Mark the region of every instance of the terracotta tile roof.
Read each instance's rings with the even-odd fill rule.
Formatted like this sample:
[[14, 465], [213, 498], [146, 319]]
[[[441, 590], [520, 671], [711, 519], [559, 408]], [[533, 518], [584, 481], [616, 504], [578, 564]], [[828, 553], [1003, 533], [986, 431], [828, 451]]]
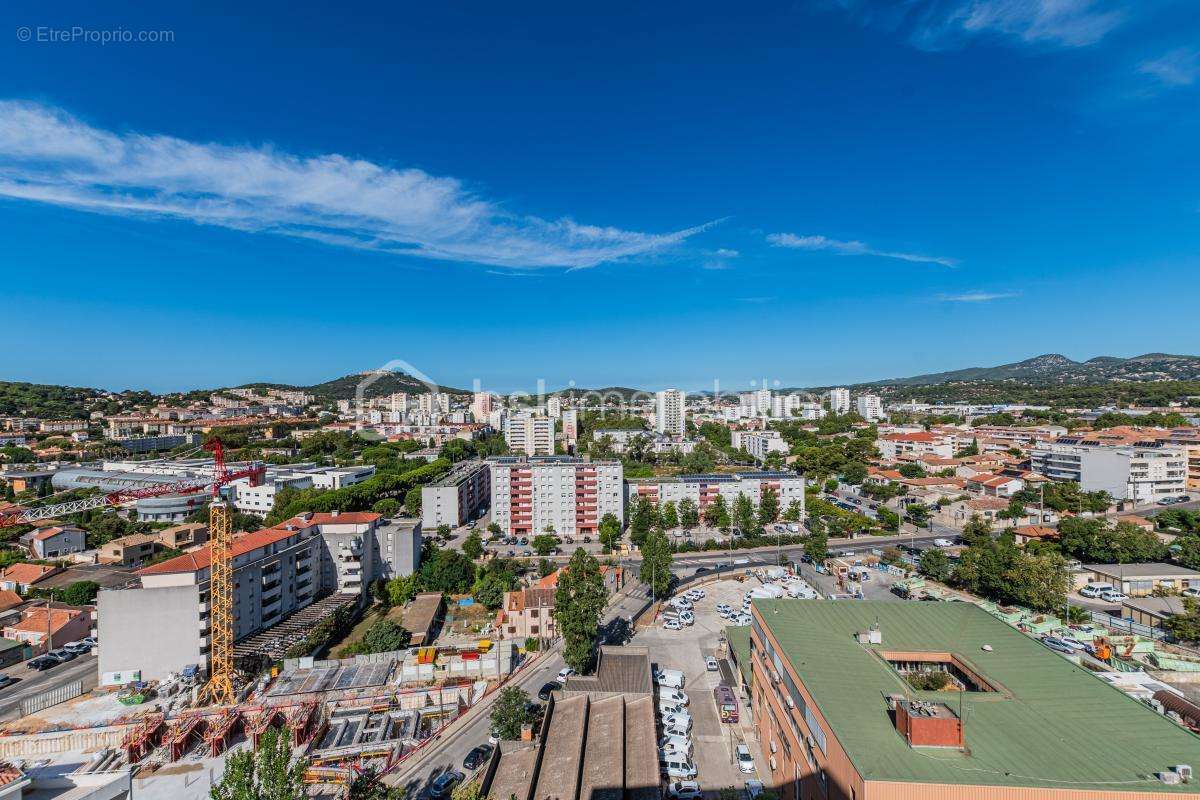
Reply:
[[309, 519], [304, 519], [303, 515], [294, 517], [274, 527], [280, 528], [291, 525], [301, 528], [309, 527], [313, 525], [342, 524], [367, 524], [379, 520], [382, 515], [372, 512], [341, 512], [336, 514], [332, 513], [312, 513]]
[[75, 530], [56, 526], [38, 530], [32, 537], [34, 540], [43, 541], [47, 540], [68, 530]]
[[1025, 525], [1014, 528], [1014, 534], [1022, 537], [1036, 539], [1056, 539], [1060, 536], [1055, 528], [1037, 525]]
[[[21, 620], [6, 627], [10, 630], [35, 633], [45, 633], [47, 629], [47, 610], [43, 608], [35, 608], [25, 613]], [[52, 632], [56, 632], [84, 612], [76, 610], [52, 609], [50, 619], [50, 627]]]
[[18, 563], [12, 565], [0, 572], [0, 581], [6, 581], [24, 585], [31, 585], [61, 570], [58, 567], [26, 563]]
[[[211, 562], [211, 544], [194, 551], [136, 571], [134, 574], [139, 576], [189, 572], [196, 572], [208, 567]], [[296, 535], [297, 531], [278, 528], [269, 528], [250, 533], [243, 533], [234, 540], [231, 549], [233, 558]]]
[[0, 612], [6, 611], [20, 605], [25, 601], [15, 591], [9, 590], [0, 590]]
[[981, 497], [972, 499], [967, 502], [968, 507], [974, 510], [984, 511], [985, 510], [994, 510], [996, 511], [1006, 509], [1009, 505], [1008, 501], [993, 497]]

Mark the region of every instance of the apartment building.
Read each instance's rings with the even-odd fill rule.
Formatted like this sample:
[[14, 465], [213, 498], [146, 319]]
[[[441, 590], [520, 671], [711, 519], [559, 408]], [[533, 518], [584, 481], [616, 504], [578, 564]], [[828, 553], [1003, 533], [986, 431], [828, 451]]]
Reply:
[[1183, 447], [1187, 461], [1187, 483], [1189, 490], [1200, 490], [1200, 433], [1194, 428], [1172, 429], [1170, 436], [1170, 444]]
[[685, 429], [686, 400], [683, 392], [673, 388], [657, 392], [655, 406], [655, 432], [671, 436], [684, 436]]
[[942, 435], [929, 431], [920, 431], [916, 432], [901, 432], [880, 434], [875, 444], [884, 461], [894, 461], [909, 457], [930, 456], [941, 458], [952, 458], [955, 452], [956, 437]]
[[443, 524], [458, 527], [481, 516], [489, 506], [491, 494], [491, 469], [487, 462], [479, 460], [459, 463], [448, 475], [434, 483], [423, 486], [421, 490], [422, 502], [422, 525], [425, 530], [434, 530]]
[[736, 430], [731, 432], [731, 443], [734, 448], [744, 450], [760, 462], [765, 461], [769, 453], [788, 453], [790, 448], [778, 431], [771, 430], [765, 431], [750, 431]]
[[472, 398], [471, 411], [473, 420], [478, 423], [488, 423], [491, 415], [497, 406], [497, 401], [495, 396], [488, 392], [475, 392]]
[[831, 412], [835, 414], [843, 414], [849, 412], [851, 405], [851, 398], [849, 390], [843, 387], [837, 387], [829, 390], [828, 395], [828, 399]]
[[577, 443], [579, 432], [579, 413], [577, 409], [571, 408], [563, 409], [560, 419], [562, 426], [562, 430], [565, 442], [572, 446]]
[[62, 524], [41, 527], [21, 536], [19, 541], [28, 548], [33, 557], [39, 559], [51, 559], [64, 557], [74, 553], [83, 552], [86, 548], [84, 531], [72, 525]]
[[774, 490], [778, 496], [781, 512], [795, 502], [799, 503], [803, 515], [805, 501], [803, 477], [792, 472], [776, 471], [752, 471], [743, 473], [715, 474], [699, 474], [637, 479], [627, 481], [628, 503], [645, 496], [656, 504], [672, 501], [677, 504], [687, 497], [702, 511], [719, 495], [723, 496], [726, 504], [730, 508], [738, 495], [746, 494], [757, 507], [764, 491], [769, 488]]
[[871, 394], [863, 394], [856, 397], [855, 407], [858, 414], [868, 421], [874, 421], [884, 418], [881, 397]]
[[555, 420], [547, 416], [526, 411], [513, 413], [506, 419], [504, 433], [505, 439], [510, 451], [528, 456], [548, 456], [554, 454]]
[[739, 405], [743, 417], [765, 416], [771, 413], [773, 398], [772, 392], [767, 388], [755, 391], [742, 393], [739, 396]]
[[556, 590], [553, 588], [529, 587], [505, 593], [501, 607], [496, 613], [494, 628], [497, 638], [522, 641], [531, 637], [548, 643], [557, 637], [557, 629], [554, 616]]
[[597, 534], [600, 519], [610, 512], [620, 520], [624, 516], [623, 468], [619, 461], [592, 461], [572, 456], [518, 457], [507, 456], [489, 459], [491, 487], [491, 518], [505, 533], [517, 535], [536, 535], [549, 527], [562, 536]]
[[1063, 436], [1053, 442], [1040, 444], [1031, 450], [1031, 466], [1033, 470], [1053, 480], [1078, 482], [1084, 491], [1106, 491], [1116, 500], [1131, 500], [1137, 504], [1153, 503], [1163, 498], [1187, 493], [1188, 485], [1188, 460], [1185, 448], [1158, 440], [1124, 444], [1107, 444], [1082, 436]]
[[[303, 514], [274, 527], [236, 536], [232, 548], [234, 584], [233, 603], [235, 641], [268, 628], [324, 596], [335, 594], [366, 600], [371, 580], [409, 574], [419, 566], [420, 524], [415, 520], [379, 524], [379, 514], [360, 512]], [[206, 664], [209, 630], [210, 547], [205, 547], [136, 571], [141, 588], [102, 591], [98, 596], [101, 674], [141, 671], [143, 680], [164, 677], [188, 664]]]
[[[1017, 799], [1106, 800], [1119, 796], [1137, 800], [1194, 794], [1174, 765], [1193, 765], [1200, 756], [1200, 743], [1186, 728], [1125, 695], [973, 604], [754, 600], [749, 642], [731, 636], [738, 662], [750, 668], [750, 706], [763, 757], [757, 768], [783, 800], [903, 800], [1012, 800]], [[910, 688], [927, 673], [942, 674], [950, 689], [939, 693]], [[1072, 758], [1063, 758], [1063, 731], [1069, 732]]]

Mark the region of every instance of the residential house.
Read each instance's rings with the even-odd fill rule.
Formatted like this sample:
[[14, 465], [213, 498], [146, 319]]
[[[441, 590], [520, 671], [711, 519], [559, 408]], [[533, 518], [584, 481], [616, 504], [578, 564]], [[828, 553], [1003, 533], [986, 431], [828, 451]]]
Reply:
[[39, 559], [48, 559], [64, 557], [73, 553], [81, 552], [86, 549], [86, 536], [84, 530], [68, 525], [55, 525], [39, 528], [22, 536], [19, 540], [28, 547], [33, 557]]
[[26, 643], [39, 652], [46, 652], [69, 642], [76, 641], [89, 635], [92, 625], [92, 615], [90, 610], [75, 608], [59, 608], [31, 607], [22, 612], [20, 619], [5, 626], [2, 631], [3, 638]]
[[968, 491], [991, 497], [1010, 498], [1023, 489], [1025, 485], [1022, 479], [1015, 477], [990, 473], [982, 473], [966, 479], [966, 487]]
[[1016, 544], [1022, 546], [1027, 544], [1031, 541], [1054, 541], [1058, 539], [1059, 535], [1056, 528], [1040, 525], [1022, 525], [1014, 528], [1012, 532]]
[[30, 587], [50, 576], [63, 571], [61, 567], [49, 565], [41, 565], [22, 562], [11, 565], [0, 571], [0, 590], [8, 590], [23, 593], [28, 592]]
[[556, 591], [554, 588], [532, 587], [505, 593], [503, 604], [496, 615], [495, 626], [498, 639], [522, 639], [532, 638], [547, 641], [557, 637], [557, 629], [553, 615]]

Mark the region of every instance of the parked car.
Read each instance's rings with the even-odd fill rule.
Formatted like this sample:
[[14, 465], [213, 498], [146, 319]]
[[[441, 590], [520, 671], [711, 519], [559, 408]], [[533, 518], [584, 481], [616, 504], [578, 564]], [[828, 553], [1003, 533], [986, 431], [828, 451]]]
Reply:
[[682, 626], [681, 622], [676, 618], [666, 619], [663, 626], [664, 630], [676, 631], [681, 630]]
[[1068, 654], [1072, 654], [1076, 651], [1059, 637], [1049, 635], [1041, 636], [1042, 643], [1049, 648], [1058, 652]]
[[15, 679], [10, 676], [6, 674], [0, 673], [0, 689], [10, 684], [15, 683]]
[[77, 654], [71, 651], [64, 649], [58, 649], [47, 654], [47, 656], [56, 660], [62, 663], [68, 662], [76, 658]]
[[1194, 597], [1192, 598], [1200, 597], [1200, 588], [1190, 587], [1181, 591], [1181, 595], [1185, 597]]
[[1121, 603], [1128, 599], [1127, 595], [1114, 588], [1100, 593], [1099, 598], [1105, 602], [1112, 603]]
[[434, 800], [442, 800], [451, 796], [453, 789], [464, 780], [465, 776], [461, 772], [450, 770], [439, 775], [432, 783], [430, 789], [430, 797]]
[[63, 646], [62, 648], [78, 655], [82, 655], [88, 653], [92, 650], [92, 645], [89, 644], [82, 640], [69, 643]]
[[689, 761], [680, 757], [675, 756], [668, 759], [660, 758], [660, 770], [661, 774], [669, 778], [684, 780], [694, 780], [697, 774], [695, 766]]
[[1115, 587], [1111, 584], [1103, 582], [1089, 582], [1079, 590], [1079, 594], [1084, 597], [1091, 598], [1098, 598], [1102, 592], [1113, 590]]
[[719, 667], [718, 663], [715, 657], [711, 656], [706, 656], [705, 661], [706, 671], [718, 671]]
[[58, 665], [61, 662], [47, 656], [40, 656], [26, 662], [27, 669], [32, 669], [38, 671], [43, 671]]
[[685, 733], [690, 732], [692, 725], [692, 716], [684, 709], [680, 709], [673, 711], [663, 711], [660, 707], [662, 723], [664, 727], [673, 727], [677, 728], [681, 727], [685, 729]]
[[653, 680], [656, 685], [682, 689], [684, 685], [684, 675], [680, 670], [665, 668], [656, 668], [653, 673]]
[[755, 779], [749, 779], [745, 781], [744, 790], [745, 800], [756, 800], [763, 792], [765, 787], [762, 781]]
[[575, 672], [572, 668], [568, 667], [564, 667], [558, 672], [557, 677], [557, 681], [561, 683], [566, 681], [565, 680], [569, 677], [575, 674]]
[[753, 773], [755, 769], [754, 761], [747, 744], [739, 744], [735, 749], [735, 758], [741, 772], [746, 773]]
[[474, 770], [483, 765], [492, 754], [494, 747], [488, 744], [484, 744], [476, 747], [471, 750], [464, 759], [463, 764], [464, 768], [468, 770]]
[[682, 705], [668, 701], [660, 701], [659, 706], [660, 715], [665, 716], [679, 715], [687, 712], [687, 708]]
[[691, 780], [685, 781], [675, 781], [668, 784], [667, 789], [668, 796], [677, 800], [697, 800], [703, 795], [698, 782]]
[[715, 609], [719, 614], [723, 615], [727, 614], [732, 611], [731, 607], [725, 603], [718, 603], [715, 607]]
[[953, 543], [951, 540], [943, 538], [937, 538], [933, 540], [934, 546], [940, 548], [945, 548], [952, 547]]
[[690, 702], [687, 694], [681, 690], [669, 687], [661, 687], [659, 692], [660, 704], [669, 703], [681, 706], [687, 706]]
[[543, 701], [547, 701], [550, 699], [553, 692], [561, 688], [561, 684], [555, 681], [551, 681], [544, 684], [538, 692], [538, 698]]
[[692, 749], [692, 743], [690, 738], [686, 736], [670, 735], [664, 735], [659, 739], [658, 746], [660, 751], [669, 750], [673, 750], [690, 756]]

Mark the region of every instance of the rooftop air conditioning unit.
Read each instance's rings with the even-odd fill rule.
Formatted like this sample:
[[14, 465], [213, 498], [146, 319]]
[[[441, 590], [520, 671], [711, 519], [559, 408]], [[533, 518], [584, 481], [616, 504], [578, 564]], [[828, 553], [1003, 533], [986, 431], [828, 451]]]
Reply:
[[1183, 782], [1187, 783], [1191, 781], [1193, 777], [1193, 768], [1189, 765], [1181, 764], [1174, 767], [1174, 771], [1179, 775]]
[[771, 753], [773, 753], [777, 752], [777, 745], [776, 743], [773, 739], [770, 743], [770, 749]]
[[1178, 772], [1169, 770], [1158, 773], [1159, 780], [1166, 785], [1177, 785], [1183, 782]]
[[786, 704], [789, 709], [794, 709], [795, 705], [793, 698], [789, 694], [785, 699]]
[[776, 770], [777, 766], [774, 756], [769, 757], [769, 766], [772, 771]]

